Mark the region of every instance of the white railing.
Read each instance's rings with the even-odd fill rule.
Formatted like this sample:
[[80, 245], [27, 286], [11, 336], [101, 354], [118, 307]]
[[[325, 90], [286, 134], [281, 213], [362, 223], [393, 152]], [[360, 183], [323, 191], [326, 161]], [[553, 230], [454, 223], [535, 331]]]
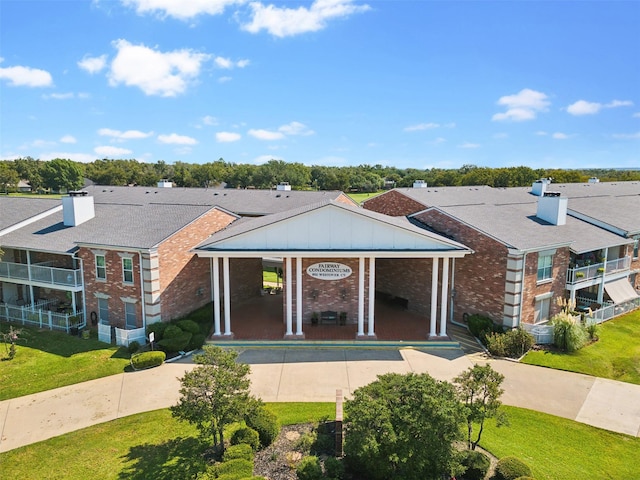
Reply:
[[78, 311], [74, 313], [58, 313], [43, 309], [39, 309], [29, 306], [21, 306], [6, 304], [0, 305], [0, 319], [10, 322], [44, 329], [64, 331], [68, 333], [73, 329], [80, 329], [86, 327], [86, 322], [82, 311]]
[[131, 342], [136, 341], [142, 345], [144, 345], [146, 341], [145, 328], [129, 329], [122, 329], [115, 327], [115, 333], [116, 345], [130, 346], [129, 345]]
[[629, 256], [607, 261], [606, 263], [601, 263], [574, 268], [569, 268], [567, 272], [567, 284], [573, 284], [593, 279], [601, 276], [606, 273], [608, 274], [620, 271], [628, 270], [630, 268], [631, 260]]
[[523, 328], [528, 332], [534, 336], [536, 344], [553, 344], [553, 326], [546, 324], [542, 325], [522, 324]]
[[31, 265], [8, 262], [0, 262], [0, 277], [10, 280], [15, 280], [30, 281], [55, 286], [60, 286], [79, 287], [83, 285], [81, 270], [77, 269], [70, 269], [51, 267], [39, 265]]
[[111, 327], [108, 323], [104, 323], [100, 322], [99, 324], [98, 322], [98, 337], [99, 341], [111, 344]]

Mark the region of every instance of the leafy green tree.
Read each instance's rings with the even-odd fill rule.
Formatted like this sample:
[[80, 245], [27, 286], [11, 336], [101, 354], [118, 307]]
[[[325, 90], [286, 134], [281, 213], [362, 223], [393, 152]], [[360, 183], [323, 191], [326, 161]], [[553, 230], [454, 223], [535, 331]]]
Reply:
[[234, 422], [242, 420], [245, 414], [259, 406], [261, 401], [250, 395], [249, 365], [236, 362], [238, 353], [234, 351], [206, 345], [202, 354], [194, 355], [194, 361], [199, 365], [181, 378], [180, 398], [177, 405], [171, 407], [172, 416], [196, 425], [203, 438], [211, 441], [221, 454], [224, 450], [224, 428]]
[[19, 176], [14, 167], [12, 163], [7, 161], [0, 161], [0, 185], [4, 193], [7, 193], [11, 190], [15, 190], [20, 180]]
[[40, 160], [36, 160], [30, 157], [16, 159], [14, 162], [16, 171], [17, 171], [20, 177], [29, 183], [33, 191], [37, 191], [42, 187], [43, 183], [42, 177], [40, 172], [43, 164]]
[[346, 422], [345, 459], [351, 469], [371, 480], [401, 479], [406, 480], [419, 480], [440, 479], [445, 475], [454, 475], [461, 472], [459, 455], [453, 444], [463, 436], [459, 426], [464, 420], [463, 405], [458, 401], [452, 384], [435, 380], [427, 374], [405, 374], [390, 373], [378, 376], [377, 381], [356, 390], [352, 400], [348, 400], [345, 405]]
[[58, 191], [64, 188], [68, 191], [76, 190], [82, 187], [84, 183], [83, 170], [78, 164], [70, 160], [64, 159], [54, 159], [44, 164], [41, 172], [44, 186], [53, 190]]
[[[481, 439], [485, 420], [497, 416], [502, 403], [499, 399], [504, 391], [500, 386], [504, 380], [504, 376], [492, 369], [490, 365], [475, 365], [462, 373], [454, 379], [458, 398], [466, 406], [467, 441], [469, 449], [475, 450]], [[479, 425], [476, 437], [472, 440], [474, 424]], [[505, 421], [501, 417], [499, 420]]]

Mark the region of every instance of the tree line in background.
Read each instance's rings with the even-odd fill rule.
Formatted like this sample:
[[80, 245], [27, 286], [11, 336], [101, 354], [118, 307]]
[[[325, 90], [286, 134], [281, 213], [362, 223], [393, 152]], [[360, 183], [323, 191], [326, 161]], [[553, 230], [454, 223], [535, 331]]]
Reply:
[[380, 165], [338, 166], [307, 166], [301, 163], [272, 160], [260, 165], [233, 163], [222, 159], [204, 164], [192, 164], [181, 162], [169, 164], [162, 160], [155, 163], [144, 163], [134, 159], [122, 160], [99, 159], [87, 164], [64, 159], [46, 161], [25, 157], [20, 159], [0, 161], [0, 186], [3, 192], [17, 191], [19, 182], [26, 181], [34, 192], [47, 191], [73, 190], [83, 187], [85, 177], [100, 185], [131, 185], [154, 186], [162, 179], [170, 180], [178, 187], [216, 187], [269, 189], [282, 182], [287, 182], [295, 190], [332, 190], [366, 192], [374, 192], [387, 188], [412, 186], [415, 180], [425, 180], [429, 186], [452, 186], [485, 185], [496, 187], [530, 186], [533, 182], [541, 178], [552, 178], [555, 183], [584, 183], [591, 177], [597, 177], [602, 181], [625, 181], [640, 180], [640, 169], [585, 169], [575, 170], [553, 169], [533, 169], [525, 166], [492, 168], [468, 165], [455, 169], [434, 168], [430, 169], [399, 168]]

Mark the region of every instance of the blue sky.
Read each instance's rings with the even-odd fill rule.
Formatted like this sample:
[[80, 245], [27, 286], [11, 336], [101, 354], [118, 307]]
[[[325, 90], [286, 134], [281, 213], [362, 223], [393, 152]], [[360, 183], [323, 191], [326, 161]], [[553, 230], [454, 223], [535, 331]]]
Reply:
[[494, 167], [525, 165], [535, 168], [640, 167], [640, 1], [388, 1], [332, 0], [301, 1], [189, 0], [128, 0], [68, 1], [0, 0], [0, 159], [28, 156], [48, 160], [57, 157], [89, 162], [97, 158], [134, 158], [140, 161], [204, 163], [222, 158], [234, 163], [262, 163], [272, 158], [312, 165], [384, 164], [405, 168], [458, 168], [465, 164]]

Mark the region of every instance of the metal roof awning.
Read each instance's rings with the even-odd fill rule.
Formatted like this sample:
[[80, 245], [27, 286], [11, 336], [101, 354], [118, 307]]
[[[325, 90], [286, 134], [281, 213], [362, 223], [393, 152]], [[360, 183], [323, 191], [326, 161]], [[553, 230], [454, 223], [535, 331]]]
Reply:
[[617, 304], [625, 302], [634, 299], [638, 297], [638, 295], [632, 286], [626, 278], [622, 278], [605, 284], [604, 288], [606, 292], [614, 303]]

